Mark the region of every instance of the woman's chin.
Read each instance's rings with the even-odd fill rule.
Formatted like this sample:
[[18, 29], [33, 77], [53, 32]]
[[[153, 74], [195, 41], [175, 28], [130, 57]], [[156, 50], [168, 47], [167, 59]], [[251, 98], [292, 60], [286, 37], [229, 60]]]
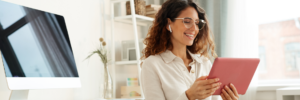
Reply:
[[190, 42], [185, 45], [189, 46], [192, 46], [193, 44], [193, 42]]

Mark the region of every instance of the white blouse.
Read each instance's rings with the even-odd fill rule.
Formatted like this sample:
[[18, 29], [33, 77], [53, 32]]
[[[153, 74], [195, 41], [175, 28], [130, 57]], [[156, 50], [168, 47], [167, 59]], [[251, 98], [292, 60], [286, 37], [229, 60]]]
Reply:
[[[198, 54], [193, 54], [188, 51], [194, 61], [190, 64], [191, 68], [190, 73], [188, 70], [185, 66], [183, 60], [180, 58], [174, 55], [170, 50], [166, 50], [166, 51], [160, 54], [150, 56], [143, 61], [141, 75], [141, 81], [143, 92], [144, 92], [145, 100], [188, 100], [185, 91], [189, 89], [196, 79], [202, 76], [208, 75], [211, 69], [212, 65], [210, 61], [205, 57]], [[202, 100], [221, 100], [221, 96], [211, 96], [209, 97]]]

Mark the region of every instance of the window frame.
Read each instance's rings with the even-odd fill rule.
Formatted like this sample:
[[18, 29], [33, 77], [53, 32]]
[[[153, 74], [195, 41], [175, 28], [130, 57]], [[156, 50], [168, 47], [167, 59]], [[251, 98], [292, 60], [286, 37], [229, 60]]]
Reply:
[[[36, 19], [39, 16], [43, 14], [41, 13], [30, 14], [33, 12], [24, 12], [26, 13], [25, 16], [20, 19], [5, 29], [4, 30], [0, 22], [0, 30], [0, 48], [7, 48], [7, 50], [4, 49], [2, 50], [1, 51], [3, 55], [11, 72], [11, 73], [13, 76], [12, 77], [18, 76], [16, 77], [25, 77], [25, 73], [24, 73], [22, 68], [21, 67], [20, 62], [19, 62], [17, 57], [8, 39], [8, 36], [12, 34], [16, 31], [24, 26], [32, 20]], [[14, 68], [9, 67], [10, 66], [14, 66]], [[28, 18], [28, 16], [32, 17], [33, 18]], [[8, 57], [9, 56], [11, 57]]]

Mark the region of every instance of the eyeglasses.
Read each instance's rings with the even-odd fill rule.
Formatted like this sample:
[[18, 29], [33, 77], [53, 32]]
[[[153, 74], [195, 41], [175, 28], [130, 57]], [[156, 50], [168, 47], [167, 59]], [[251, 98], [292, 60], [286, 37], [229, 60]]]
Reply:
[[192, 23], [195, 23], [197, 31], [198, 30], [204, 29], [202, 28], [204, 27], [206, 23], [205, 20], [201, 19], [192, 20], [194, 19], [187, 17], [184, 18], [174, 18], [177, 19], [182, 19], [184, 24], [186, 28], [191, 28], [194, 24]]

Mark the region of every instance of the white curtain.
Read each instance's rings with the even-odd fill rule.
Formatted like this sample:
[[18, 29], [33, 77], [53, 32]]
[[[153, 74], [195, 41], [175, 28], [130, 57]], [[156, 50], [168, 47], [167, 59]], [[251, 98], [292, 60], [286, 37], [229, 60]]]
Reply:
[[[258, 58], [258, 25], [256, 21], [257, 17], [256, 11], [257, 11], [255, 7], [256, 1], [254, 0], [227, 0], [227, 13], [225, 27], [226, 25], [225, 36], [224, 34], [222, 38], [226, 38], [222, 41], [223, 49], [222, 47], [224, 57], [232, 57], [251, 58]], [[257, 74], [255, 74], [247, 91], [245, 95], [241, 95], [239, 100], [255, 100], [256, 96], [258, 80]]]
[[[206, 10], [207, 16], [208, 17], [210, 26], [214, 34], [216, 45], [217, 53], [219, 57], [228, 57], [251, 58], [258, 58], [258, 25], [256, 21], [257, 17], [257, 10], [255, 7], [257, 0], [199, 0], [199, 5]], [[256, 100], [256, 92], [257, 88], [258, 80], [257, 74], [255, 74], [247, 91], [245, 95], [241, 95], [239, 100]]]

